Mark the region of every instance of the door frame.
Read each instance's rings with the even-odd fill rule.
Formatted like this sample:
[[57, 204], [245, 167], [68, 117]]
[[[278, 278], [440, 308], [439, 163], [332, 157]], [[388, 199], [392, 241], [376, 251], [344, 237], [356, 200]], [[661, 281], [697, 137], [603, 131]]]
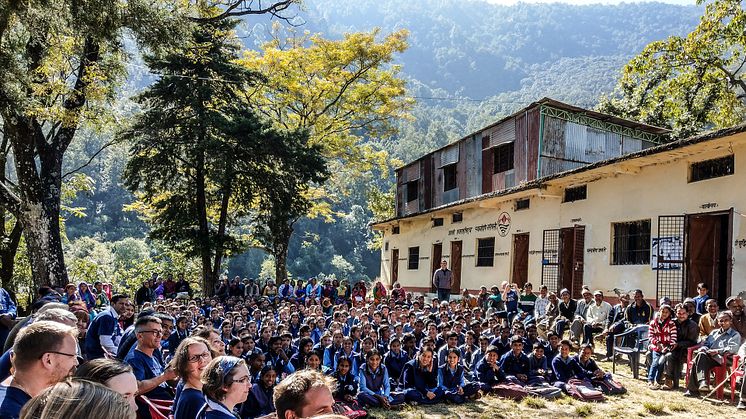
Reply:
[[[723, 308], [725, 298], [729, 297], [732, 286], [733, 258], [733, 235], [734, 207], [728, 208], [730, 209], [708, 212], [704, 212], [685, 214], [685, 234], [686, 240], [684, 248], [684, 264], [686, 268], [684, 273], [683, 294], [683, 298], [694, 295], [693, 291], [689, 289], [690, 261], [691, 253], [690, 251], [691, 235], [689, 230], [691, 217], [698, 216], [706, 216], [710, 217], [715, 216], [727, 216], [727, 239], [722, 241], [726, 244], [725, 273], [725, 290], [719, 289], [717, 299], [719, 305]], [[710, 297], [714, 296], [711, 288], [710, 293]], [[715, 282], [720, 278], [714, 278]]]

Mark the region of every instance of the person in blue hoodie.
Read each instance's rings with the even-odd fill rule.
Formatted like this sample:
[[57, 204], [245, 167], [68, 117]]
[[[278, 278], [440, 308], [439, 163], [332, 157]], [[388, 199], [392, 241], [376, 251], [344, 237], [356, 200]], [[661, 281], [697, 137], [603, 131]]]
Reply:
[[404, 403], [405, 397], [403, 393], [397, 392], [391, 392], [389, 377], [386, 367], [382, 363], [380, 354], [375, 348], [366, 354], [366, 363], [361, 366], [358, 373], [359, 392], [357, 398], [358, 402], [364, 406], [368, 406], [390, 408]]
[[444, 398], [453, 403], [460, 404], [464, 403], [468, 399], [477, 399], [481, 397], [479, 384], [473, 382], [467, 383], [465, 379], [465, 370], [460, 361], [461, 357], [461, 351], [457, 348], [453, 348], [448, 351], [445, 364], [439, 367], [438, 374], [438, 385], [444, 394]]
[[399, 387], [402, 372], [405, 364], [410, 361], [409, 357], [406, 352], [402, 351], [402, 345], [400, 339], [394, 336], [390, 341], [389, 346], [390, 350], [384, 355], [384, 363], [389, 372], [389, 375], [391, 383], [391, 387], [395, 389]]
[[273, 394], [277, 376], [275, 370], [268, 365], [263, 367], [259, 374], [259, 380], [253, 386], [246, 400], [243, 404], [241, 410], [241, 417], [245, 419], [251, 419], [263, 416], [275, 412], [275, 408], [273, 400]]
[[419, 352], [416, 358], [406, 363], [402, 372], [402, 386], [407, 401], [413, 404], [435, 404], [443, 400], [444, 393], [438, 384], [438, 369], [434, 363], [434, 351], [428, 347], [423, 347]]

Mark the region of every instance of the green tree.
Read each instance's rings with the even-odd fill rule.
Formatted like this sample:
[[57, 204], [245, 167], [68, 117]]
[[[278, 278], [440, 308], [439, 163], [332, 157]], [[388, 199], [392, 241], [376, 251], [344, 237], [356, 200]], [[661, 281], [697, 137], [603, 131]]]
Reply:
[[149, 67], [163, 75], [137, 99], [147, 110], [135, 119], [133, 126], [122, 133], [122, 138], [132, 142], [131, 156], [124, 173], [125, 184], [139, 199], [137, 207], [153, 225], [149, 237], [163, 242], [185, 255], [199, 257], [202, 265], [202, 288], [208, 293], [212, 293], [225, 257], [246, 248], [248, 236], [232, 229], [251, 211], [257, 201], [268, 195], [284, 197], [271, 205], [281, 205], [295, 200], [279, 190], [296, 180], [305, 181], [306, 177], [296, 174], [304, 169], [298, 158], [305, 151], [305, 135], [301, 132], [280, 131], [261, 121], [243, 100], [243, 94], [257, 78], [257, 73], [235, 63], [239, 47], [233, 30], [238, 21], [225, 19], [207, 21], [197, 24], [190, 40], [183, 46], [172, 50], [162, 56], [149, 56], [144, 59]]
[[380, 30], [370, 32], [346, 34], [341, 40], [327, 40], [318, 35], [292, 36], [285, 40], [276, 39], [264, 45], [261, 53], [256, 51], [247, 51], [239, 62], [246, 67], [265, 75], [265, 79], [247, 94], [251, 103], [277, 126], [286, 129], [302, 129], [308, 131], [310, 144], [320, 146], [332, 174], [332, 184], [323, 190], [312, 188], [310, 196], [313, 203], [311, 215], [331, 216], [331, 212], [327, 200], [335, 193], [343, 192], [352, 178], [376, 168], [387, 169], [387, 153], [371, 142], [364, 142], [364, 135], [372, 138], [391, 135], [395, 131], [393, 122], [405, 116], [413, 101], [405, 96], [405, 80], [399, 76], [400, 66], [391, 64], [395, 56], [407, 48], [407, 31], [401, 30], [388, 35], [379, 41]]
[[[602, 100], [599, 109], [622, 117], [673, 129], [673, 138], [690, 136], [704, 129], [729, 127], [743, 121], [746, 109], [746, 80], [743, 75], [746, 62], [746, 14], [739, 0], [715, 0], [708, 4], [698, 26], [685, 37], [674, 36], [650, 44], [626, 65], [613, 95]], [[698, 0], [697, 4], [703, 4], [707, 0]]]
[[81, 126], [103, 123], [109, 105], [115, 96], [116, 87], [125, 74], [124, 34], [128, 33], [134, 36], [143, 48], [158, 48], [167, 40], [177, 39], [184, 20], [180, 4], [169, 1], [85, 2], [66, 0], [51, 2], [22, 2], [2, 0], [0, 4], [0, 115], [3, 125], [3, 133], [11, 147], [18, 183], [0, 182], [0, 204], [21, 222], [35, 287], [45, 283], [66, 283], [67, 277], [62, 248], [60, 221], [63, 168], [65, 153]]

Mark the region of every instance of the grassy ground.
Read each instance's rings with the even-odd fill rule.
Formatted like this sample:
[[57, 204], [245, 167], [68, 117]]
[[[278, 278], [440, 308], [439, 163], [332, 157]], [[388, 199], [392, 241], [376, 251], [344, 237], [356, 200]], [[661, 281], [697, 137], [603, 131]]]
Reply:
[[[730, 404], [729, 385], [726, 386], [724, 404], [683, 397], [683, 390], [673, 391], [649, 390], [646, 385], [645, 376], [641, 371], [640, 380], [633, 379], [629, 366], [617, 364], [617, 373], [614, 377], [628, 389], [627, 394], [619, 396], [609, 396], [604, 403], [591, 403], [581, 402], [565, 396], [554, 401], [532, 398], [527, 398], [519, 403], [489, 396], [463, 405], [410, 406], [398, 411], [374, 409], [369, 412], [373, 418], [400, 418], [423, 419], [454, 418], [497, 419], [518, 418], [543, 418], [552, 419], [586, 417], [601, 418], [667, 417], [674, 418], [727, 418], [744, 417]], [[598, 363], [606, 371], [611, 371], [611, 363]]]

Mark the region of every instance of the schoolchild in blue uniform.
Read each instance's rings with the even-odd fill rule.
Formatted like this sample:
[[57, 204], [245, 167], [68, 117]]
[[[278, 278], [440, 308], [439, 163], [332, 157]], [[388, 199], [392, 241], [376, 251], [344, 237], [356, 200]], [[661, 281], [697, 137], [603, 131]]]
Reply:
[[480, 398], [480, 385], [476, 383], [467, 383], [465, 380], [465, 370], [460, 361], [461, 351], [457, 348], [453, 348], [448, 351], [445, 364], [439, 367], [438, 376], [438, 384], [440, 388], [444, 393], [444, 397], [451, 402], [459, 404], [463, 403], [468, 399]]
[[441, 401], [444, 395], [444, 391], [438, 386], [438, 369], [434, 362], [434, 353], [432, 349], [428, 347], [423, 347], [416, 358], [406, 363], [402, 373], [402, 385], [408, 402], [419, 404], [435, 404]]
[[241, 417], [245, 419], [251, 419], [269, 414], [275, 412], [275, 408], [273, 400], [273, 394], [277, 376], [275, 370], [270, 366], [264, 366], [259, 374], [259, 379], [252, 387], [247, 399], [243, 404], [241, 410]]
[[388, 372], [386, 368], [382, 363], [382, 359], [380, 354], [377, 350], [373, 349], [366, 354], [366, 363], [361, 366], [358, 373], [359, 393], [357, 397], [359, 403], [365, 406], [383, 407], [388, 408], [404, 403], [405, 398], [403, 393], [395, 392], [391, 392]]
[[400, 339], [394, 336], [390, 341], [389, 347], [390, 349], [384, 357], [384, 363], [388, 370], [392, 388], [398, 388], [400, 383], [401, 374], [405, 365], [410, 359], [406, 352], [402, 351], [402, 345]]

